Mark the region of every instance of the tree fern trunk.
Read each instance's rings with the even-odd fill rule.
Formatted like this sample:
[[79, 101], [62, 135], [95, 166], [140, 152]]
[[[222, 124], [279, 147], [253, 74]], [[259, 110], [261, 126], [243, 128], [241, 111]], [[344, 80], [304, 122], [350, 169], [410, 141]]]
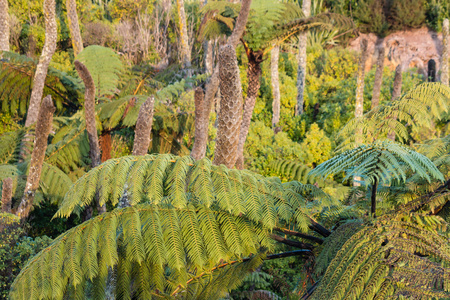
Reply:
[[252, 0], [243, 0], [242, 3], [240, 12], [235, 24], [235, 26], [232, 33], [230, 37], [228, 38], [227, 43], [235, 48], [239, 42], [241, 37], [244, 32], [247, 22], [251, 4]]
[[272, 86], [273, 102], [272, 107], [273, 113], [272, 122], [272, 126], [274, 131], [277, 126], [280, 119], [280, 98], [279, 75], [278, 67], [279, 53], [279, 46], [275, 46], [271, 52], [271, 76]]
[[[401, 62], [396, 68], [395, 73], [393, 87], [393, 91], [391, 101], [397, 100], [401, 96], [402, 86], [402, 67]], [[395, 132], [391, 131], [387, 136], [390, 140], [395, 141]]]
[[77, 13], [76, 0], [67, 0], [66, 3], [67, 15], [72, 43], [75, 58], [83, 49], [83, 44], [81, 36], [79, 24], [78, 17]]
[[385, 52], [384, 43], [384, 39], [381, 39], [381, 43], [379, 43], [378, 50], [378, 56], [376, 64], [376, 71], [375, 75], [373, 91], [372, 98], [371, 109], [373, 109], [379, 105], [380, 96], [382, 81], [383, 72], [384, 66]]
[[2, 185], [2, 189], [1, 208], [1, 212], [6, 213], [11, 213], [12, 195], [13, 187], [13, 183], [12, 178], [8, 177], [9, 178], [4, 179]]
[[191, 52], [190, 50], [188, 37], [187, 30], [187, 24], [185, 11], [184, 6], [184, 0], [178, 0], [176, 1], [177, 5], [177, 10], [179, 21], [180, 38], [181, 44], [181, 54], [183, 66], [185, 68], [190, 68], [191, 66]]
[[442, 30], [443, 36], [443, 42], [442, 40], [443, 46], [442, 56], [441, 69], [441, 81], [444, 85], [449, 86], [449, 71], [448, 67], [449, 61], [448, 63], [449, 57], [448, 49], [449, 39], [449, 20], [444, 18]]
[[213, 72], [213, 44], [212, 42], [208, 40], [209, 41], [205, 41], [203, 45], [205, 56], [204, 58], [205, 62], [204, 61], [205, 67], [205, 72], [209, 74], [212, 74]]
[[253, 111], [260, 87], [261, 64], [262, 60], [262, 53], [258, 53], [250, 52], [247, 73], [248, 85], [247, 96], [245, 100], [244, 109], [240, 130], [236, 166], [237, 169], [243, 169], [244, 165], [244, 159], [243, 154], [244, 146], [248, 133], [251, 121]]
[[376, 217], [376, 197], [378, 182], [378, 180], [375, 176], [374, 182], [372, 187], [371, 200], [371, 213], [374, 218]]
[[237, 148], [239, 140], [239, 130], [241, 125], [242, 107], [242, 91], [236, 54], [233, 46], [229, 44], [221, 47], [219, 55], [219, 66], [220, 88], [222, 95], [220, 105], [221, 108], [218, 117], [218, 127], [215, 154], [213, 164], [218, 165], [223, 164], [229, 168], [233, 167], [237, 158]]
[[0, 51], [10, 51], [9, 39], [10, 37], [9, 13], [8, 6], [8, 0], [0, 0]]
[[112, 140], [111, 135], [111, 131], [104, 131], [101, 135], [99, 140], [101, 151], [101, 161], [102, 163], [110, 159], [111, 159]]
[[135, 155], [146, 155], [151, 141], [151, 132], [153, 120], [154, 104], [154, 96], [148, 97], [146, 101], [142, 105], [139, 111], [135, 129], [135, 137], [132, 154]]
[[16, 214], [22, 219], [28, 217], [29, 213], [34, 201], [35, 193], [38, 188], [47, 145], [48, 140], [48, 136], [52, 128], [53, 114], [55, 111], [55, 107], [50, 96], [44, 97], [44, 99], [40, 108], [36, 125], [34, 145], [31, 157], [28, 175], [23, 197]]
[[194, 159], [198, 160], [205, 157], [206, 149], [208, 138], [209, 114], [211, 110], [211, 103], [206, 103], [204, 99], [204, 95], [203, 90], [200, 86], [195, 89], [194, 102], [195, 100], [195, 137], [194, 144], [192, 150], [191, 155]]
[[25, 127], [29, 127], [36, 122], [41, 104], [45, 81], [49, 65], [56, 48], [57, 36], [57, 27], [55, 9], [55, 0], [44, 0], [44, 7], [45, 25], [46, 29], [45, 32], [45, 41], [42, 53], [38, 63], [34, 77], [33, 86], [30, 100], [30, 104], [27, 112], [27, 116], [25, 124]]
[[[367, 57], [367, 49], [368, 43], [366, 39], [362, 39], [361, 44], [361, 53], [358, 66], [356, 95], [355, 112], [355, 118], [361, 118], [363, 115], [364, 93], [365, 66]], [[357, 147], [362, 141], [362, 131], [357, 130], [356, 135], [356, 141]], [[361, 177], [355, 175], [353, 182], [353, 186], [360, 186]]]
[[[295, 112], [295, 116], [303, 114], [304, 96], [305, 85], [306, 75], [307, 53], [307, 31], [299, 33], [299, 48], [298, 61], [297, 84], [297, 92], [298, 90], [297, 99], [297, 103]], [[311, 0], [303, 0], [302, 9], [305, 18], [310, 17], [311, 7]]]

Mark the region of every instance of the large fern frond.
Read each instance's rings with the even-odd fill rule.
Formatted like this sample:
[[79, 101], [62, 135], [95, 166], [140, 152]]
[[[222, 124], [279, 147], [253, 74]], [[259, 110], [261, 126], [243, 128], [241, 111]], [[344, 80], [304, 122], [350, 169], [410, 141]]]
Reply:
[[[0, 101], [2, 106], [1, 110], [10, 114], [22, 116], [26, 113], [31, 93], [33, 79], [35, 70], [38, 62], [23, 55], [10, 52], [3, 52], [3, 57], [0, 63]], [[63, 108], [73, 110], [79, 109], [80, 104], [80, 100], [83, 99], [83, 89], [80, 81], [54, 68], [49, 67], [45, 83], [44, 90], [44, 95], [51, 95], [58, 111], [63, 111]]]
[[340, 227], [325, 241], [325, 250], [321, 252], [317, 260], [316, 271], [319, 276], [323, 274], [317, 287], [313, 293], [311, 299], [382, 299], [402, 297], [417, 299], [447, 299], [450, 295], [450, 248], [448, 244], [448, 239], [432, 230], [426, 229], [419, 225], [390, 216], [380, 220], [373, 224], [362, 225], [357, 223], [351, 223]]
[[[130, 294], [141, 299], [166, 298], [177, 295], [189, 299], [195, 298], [208, 299], [210, 294], [219, 291], [210, 288], [218, 278], [212, 274], [214, 270], [223, 270], [220, 275], [227, 279], [227, 272], [231, 272], [231, 277], [225, 288], [233, 287], [232, 280], [236, 274], [245, 275], [261, 263], [261, 256], [242, 264], [230, 264], [229, 268], [219, 266], [224, 261], [241, 260], [243, 258], [261, 251], [261, 247], [270, 249], [274, 246], [269, 239], [267, 229], [242, 217], [234, 216], [226, 212], [198, 203], [192, 203], [182, 208], [175, 208], [169, 204], [154, 205], [142, 204], [103, 214], [68, 231], [59, 237], [49, 246], [29, 261], [13, 283], [10, 295], [11, 299], [33, 299], [45, 295], [53, 298], [74, 297], [77, 293], [83, 299], [89, 290], [90, 282], [94, 285], [96, 299], [103, 299], [105, 295], [109, 268], [115, 268], [115, 294], [119, 298]], [[218, 296], [227, 291], [222, 288]]]
[[308, 197], [313, 190], [317, 194], [317, 187], [309, 187], [297, 182], [282, 183], [278, 180], [268, 179], [248, 171], [229, 170], [223, 166], [213, 166], [207, 158], [195, 162], [189, 157], [178, 157], [171, 155], [147, 155], [145, 156], [130, 156], [110, 160], [88, 172], [74, 184], [66, 196], [55, 216], [67, 217], [75, 211], [79, 211], [84, 207], [91, 204], [97, 192], [101, 205], [107, 202], [113, 205], [117, 204], [124, 191], [124, 186], [127, 185], [128, 201], [133, 205], [140, 203], [169, 204], [179, 208], [184, 208], [193, 203], [198, 203], [207, 207], [222, 209], [229, 212], [234, 216], [244, 215], [254, 222], [258, 222], [271, 229], [282, 222], [291, 222], [306, 232], [310, 223], [309, 212], [315, 212], [323, 207], [338, 204], [331, 198], [322, 192], [321, 196], [312, 199]]
[[407, 147], [388, 140], [378, 140], [373, 143], [368, 145], [362, 145], [354, 149], [346, 151], [319, 165], [308, 174], [314, 176], [326, 177], [331, 174], [342, 172], [346, 173], [345, 179], [355, 176], [362, 176], [367, 184], [373, 184], [377, 179], [379, 183], [388, 184], [393, 180], [404, 181], [407, 179], [407, 172], [412, 172], [430, 182], [434, 179], [444, 181], [443, 175], [429, 159], [423, 155], [416, 152]]

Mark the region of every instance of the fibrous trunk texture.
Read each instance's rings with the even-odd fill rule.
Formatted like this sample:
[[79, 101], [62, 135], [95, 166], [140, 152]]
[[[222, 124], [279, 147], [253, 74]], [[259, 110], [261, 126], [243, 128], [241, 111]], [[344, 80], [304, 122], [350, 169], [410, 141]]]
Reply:
[[[355, 118], [361, 118], [363, 115], [364, 93], [365, 66], [367, 57], [367, 52], [368, 42], [366, 39], [362, 39], [361, 44], [361, 53], [358, 66], [357, 81], [356, 95], [355, 112]], [[355, 140], [357, 145], [362, 142], [362, 131], [357, 129], [356, 134]], [[358, 175], [353, 178], [353, 186], [360, 186], [361, 179]]]
[[229, 168], [233, 167], [237, 158], [237, 147], [239, 139], [239, 130], [241, 125], [242, 107], [242, 91], [238, 65], [235, 49], [232, 45], [228, 44], [220, 48], [219, 59], [219, 72], [221, 96], [220, 109], [218, 116], [218, 127], [215, 152], [213, 164], [218, 165], [223, 164]]
[[12, 196], [13, 186], [13, 182], [12, 178], [7, 177], [9, 178], [4, 179], [2, 185], [2, 189], [1, 208], [1, 212], [6, 213], [11, 213]]
[[43, 100], [40, 108], [36, 125], [34, 145], [31, 157], [28, 175], [23, 197], [16, 214], [22, 219], [28, 217], [29, 213], [34, 201], [35, 193], [38, 188], [47, 145], [48, 140], [48, 136], [52, 128], [53, 114], [56, 111], [52, 101], [51, 96], [47, 96]]
[[203, 89], [200, 87], [196, 87], [194, 96], [195, 106], [195, 138], [194, 143], [191, 154], [192, 157], [197, 160], [201, 159], [205, 156], [208, 139], [209, 114], [211, 110], [211, 103], [206, 103], [204, 97]]
[[252, 0], [243, 0], [242, 3], [240, 12], [235, 24], [235, 26], [231, 35], [228, 39], [226, 44], [232, 45], [234, 49], [235, 48], [239, 42], [244, 32], [247, 22], [251, 4]]
[[444, 85], [449, 86], [449, 71], [448, 67], [449, 61], [448, 63], [449, 57], [449, 51], [448, 47], [449, 41], [449, 20], [444, 18], [442, 30], [443, 36], [443, 49], [442, 53], [441, 72], [441, 81]]
[[0, 0], [0, 51], [10, 51], [9, 40], [10, 36], [10, 32], [8, 4], [8, 0]]
[[204, 49], [205, 56], [204, 61], [205, 59], [205, 69], [206, 73], [211, 74], [213, 73], [213, 45], [212, 41], [205, 41], [203, 45]]
[[101, 135], [99, 140], [101, 151], [101, 161], [102, 163], [110, 159], [111, 159], [112, 141], [111, 132], [109, 131], [104, 131]]
[[278, 67], [279, 53], [279, 46], [275, 46], [271, 52], [271, 76], [272, 86], [273, 102], [272, 107], [273, 111], [272, 124], [274, 131], [280, 119], [280, 98], [279, 75]]
[[154, 104], [154, 96], [147, 98], [140, 108], [136, 124], [135, 131], [135, 136], [132, 154], [135, 155], [146, 155], [151, 141], [151, 132], [153, 120]]
[[191, 65], [191, 55], [187, 31], [187, 24], [185, 11], [184, 6], [184, 0], [177, 0], [177, 10], [179, 21], [180, 38], [181, 44], [181, 54], [183, 66], [185, 68], [189, 68]]
[[39, 62], [36, 68], [30, 100], [30, 104], [27, 112], [27, 116], [25, 124], [25, 127], [29, 127], [36, 122], [40, 108], [44, 87], [46, 77], [49, 65], [56, 48], [57, 36], [57, 27], [55, 9], [55, 0], [44, 0], [45, 31], [45, 41], [42, 53], [40, 57]]
[[85, 112], [86, 130], [88, 134], [90, 149], [91, 166], [94, 167], [99, 166], [101, 162], [99, 142], [97, 133], [95, 117], [95, 85], [92, 77], [90, 73], [84, 64], [77, 60], [74, 63], [77, 71], [80, 77], [83, 81], [85, 86]]
[[[393, 91], [391, 101], [397, 100], [401, 96], [402, 86], [402, 66], [400, 63], [396, 68], [395, 73], [393, 87]], [[387, 136], [390, 140], [395, 141], [395, 132], [391, 131]]]
[[251, 121], [253, 111], [260, 87], [261, 64], [262, 60], [262, 54], [258, 52], [250, 52], [247, 73], [248, 87], [247, 94], [244, 105], [244, 110], [242, 118], [242, 122], [240, 130], [236, 166], [237, 169], [243, 169], [244, 165], [244, 158], [243, 156], [244, 146], [248, 133]]
[[374, 81], [373, 93], [372, 96], [371, 109], [373, 109], [379, 105], [382, 80], [384, 64], [385, 54], [385, 50], [383, 41], [379, 44], [378, 49], [378, 57], [376, 63], [376, 71]]
[[[297, 103], [295, 112], [295, 116], [303, 114], [304, 96], [305, 85], [306, 75], [307, 53], [307, 31], [299, 33], [299, 46], [298, 61], [297, 84]], [[302, 9], [305, 18], [310, 17], [311, 7], [311, 0], [303, 0]]]
[[78, 18], [77, 12], [76, 1], [74, 0], [67, 0], [66, 3], [67, 15], [72, 43], [75, 58], [83, 49], [83, 44], [81, 36]]

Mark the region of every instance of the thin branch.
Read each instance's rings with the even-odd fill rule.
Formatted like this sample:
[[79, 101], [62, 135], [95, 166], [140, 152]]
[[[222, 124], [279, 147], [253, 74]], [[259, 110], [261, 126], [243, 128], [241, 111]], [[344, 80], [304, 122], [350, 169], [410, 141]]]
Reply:
[[310, 249], [310, 250], [314, 249], [314, 246], [310, 244], [299, 242], [294, 240], [290, 240], [274, 234], [270, 234], [270, 237], [276, 241], [293, 247], [304, 249]]
[[279, 231], [285, 234], [294, 236], [309, 240], [310, 240], [319, 244], [323, 244], [324, 240], [320, 238], [313, 236], [294, 231], [288, 229], [280, 228], [275, 228], [275, 230]]

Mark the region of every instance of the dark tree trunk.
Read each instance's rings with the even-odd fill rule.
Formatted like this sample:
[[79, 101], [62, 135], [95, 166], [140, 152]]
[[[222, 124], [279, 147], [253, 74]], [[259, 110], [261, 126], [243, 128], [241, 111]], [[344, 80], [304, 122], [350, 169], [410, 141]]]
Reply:
[[12, 178], [7, 177], [9, 178], [4, 179], [2, 185], [2, 189], [1, 208], [1, 212], [6, 213], [11, 213], [12, 199], [13, 186], [13, 182]]
[[248, 57], [249, 59], [248, 64], [247, 75], [248, 85], [247, 96], [245, 100], [244, 109], [240, 131], [239, 138], [237, 157], [236, 166], [237, 169], [243, 169], [244, 165], [244, 158], [243, 156], [244, 146], [248, 133], [251, 121], [253, 111], [256, 101], [260, 87], [261, 64], [262, 62], [262, 52], [255, 52], [257, 53], [251, 51]]
[[208, 138], [209, 114], [211, 110], [211, 103], [205, 103], [204, 98], [203, 90], [200, 86], [195, 89], [194, 102], [195, 100], [195, 137], [194, 144], [192, 149], [191, 156], [196, 160], [202, 159], [206, 153], [206, 149]]
[[226, 45], [220, 49], [219, 58], [219, 71], [221, 96], [220, 109], [218, 116], [218, 127], [215, 152], [213, 164], [218, 165], [223, 164], [229, 168], [233, 167], [237, 158], [237, 148], [239, 140], [239, 132], [241, 124], [242, 108], [242, 91], [238, 65], [234, 46]]
[[140, 108], [136, 124], [135, 131], [135, 137], [132, 155], [146, 155], [151, 141], [151, 132], [153, 120], [154, 104], [154, 96], [147, 98]]
[[35, 193], [39, 186], [40, 178], [48, 140], [48, 136], [52, 128], [53, 114], [55, 111], [55, 107], [50, 96], [44, 97], [44, 99], [40, 108], [36, 125], [34, 145], [33, 151], [31, 157], [28, 175], [23, 197], [16, 214], [22, 219], [27, 218], [28, 216], [34, 201]]
[[375, 179], [372, 187], [371, 200], [371, 213], [374, 218], [376, 217], [376, 197], [378, 182], [378, 178], [375, 177]]

